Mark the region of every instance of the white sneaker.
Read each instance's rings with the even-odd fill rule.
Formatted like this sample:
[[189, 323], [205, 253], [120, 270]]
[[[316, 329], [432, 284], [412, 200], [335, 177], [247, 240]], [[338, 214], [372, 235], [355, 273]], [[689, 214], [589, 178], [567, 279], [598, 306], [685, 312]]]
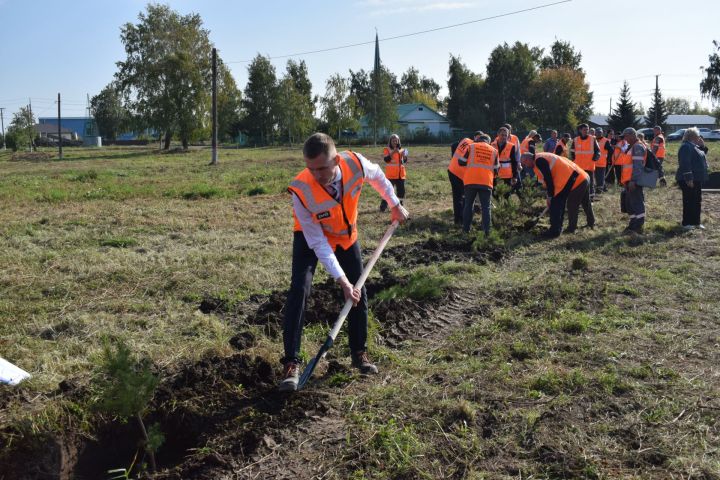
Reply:
[[682, 227], [684, 231], [688, 231], [692, 230], [696, 228], [694, 225], [685, 225]]
[[702, 224], [700, 224], [695, 227], [701, 230], [705, 230], [707, 228]]

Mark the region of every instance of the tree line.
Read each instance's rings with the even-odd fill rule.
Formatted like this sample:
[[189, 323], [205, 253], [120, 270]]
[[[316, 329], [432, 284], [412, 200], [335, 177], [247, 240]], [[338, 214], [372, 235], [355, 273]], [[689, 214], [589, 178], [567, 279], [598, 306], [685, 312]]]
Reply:
[[[460, 57], [451, 54], [448, 62], [447, 97], [440, 98], [441, 85], [412, 66], [398, 77], [385, 65], [369, 70], [349, 70], [347, 75], [335, 74], [326, 80], [324, 95], [314, 95], [306, 63], [290, 59], [279, 74], [268, 57], [258, 54], [248, 65], [248, 81], [241, 92], [224, 60], [218, 58], [218, 105], [219, 137], [222, 142], [233, 142], [243, 133], [249, 144], [264, 145], [299, 142], [312, 131], [322, 131], [338, 137], [358, 131], [362, 122], [388, 132], [397, 129], [396, 105], [404, 103], [422, 103], [446, 115], [452, 126], [465, 132], [480, 129], [492, 131], [504, 123], [511, 123], [519, 130], [573, 130], [578, 123], [586, 122], [592, 112], [593, 96], [581, 65], [582, 55], [568, 41], [556, 40], [547, 50], [520, 42], [498, 45], [490, 54], [483, 72], [473, 71]], [[186, 148], [192, 142], [208, 140], [211, 134], [211, 55], [213, 44], [199, 14], [182, 15], [165, 5], [149, 4], [136, 23], [127, 23], [120, 28], [125, 54], [111, 82], [91, 99], [91, 109], [102, 136], [110, 140], [127, 131], [141, 132], [162, 141], [166, 150], [174, 138]], [[609, 119], [610, 126], [617, 129], [638, 125], [636, 115], [646, 113], [649, 123], [663, 125], [669, 113], [711, 113], [681, 98], [664, 99], [657, 89], [647, 113], [631, 100], [629, 85], [625, 83]], [[32, 145], [35, 120], [30, 109], [24, 108], [13, 115], [6, 140], [13, 149]], [[715, 100], [720, 99], [720, 56], [712, 53], [700, 93]]]

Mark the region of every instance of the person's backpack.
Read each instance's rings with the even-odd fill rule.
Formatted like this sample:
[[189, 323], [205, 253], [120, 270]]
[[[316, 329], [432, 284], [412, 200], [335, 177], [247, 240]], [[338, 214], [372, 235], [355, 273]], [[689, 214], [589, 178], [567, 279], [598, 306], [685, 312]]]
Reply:
[[646, 148], [646, 158], [644, 167], [637, 181], [637, 184], [642, 187], [651, 188], [656, 188], [659, 176], [659, 162], [656, 156], [650, 148]]

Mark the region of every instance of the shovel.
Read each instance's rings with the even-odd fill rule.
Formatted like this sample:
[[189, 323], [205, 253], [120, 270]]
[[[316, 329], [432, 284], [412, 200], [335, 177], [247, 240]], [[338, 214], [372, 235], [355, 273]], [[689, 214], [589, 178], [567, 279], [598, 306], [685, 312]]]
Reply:
[[542, 217], [548, 212], [549, 208], [547, 206], [538, 216], [528, 221], [524, 224], [525, 229], [530, 229], [536, 226], [539, 222]]
[[[317, 354], [308, 364], [302, 373], [299, 380], [297, 389], [300, 390], [307, 383], [319, 361], [324, 358], [328, 351], [333, 345], [336, 338], [343, 324], [353, 305], [353, 299], [347, 299], [335, 323], [326, 340], [319, 350]], [[370, 259], [362, 272], [360, 277], [353, 288], [362, 289], [362, 288], [368, 276], [394, 232], [400, 223], [396, 219], [388, 228]]]

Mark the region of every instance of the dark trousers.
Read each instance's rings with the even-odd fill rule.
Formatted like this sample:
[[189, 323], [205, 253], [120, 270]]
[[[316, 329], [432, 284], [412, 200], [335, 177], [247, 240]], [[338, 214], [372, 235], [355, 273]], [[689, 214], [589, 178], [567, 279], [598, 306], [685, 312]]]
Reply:
[[682, 224], [683, 226], [692, 225], [696, 226], [701, 224], [701, 209], [702, 195], [701, 182], [695, 181], [693, 183], [693, 188], [689, 187], [686, 182], [682, 180], [678, 182], [682, 192], [682, 199], [683, 209]]
[[550, 227], [546, 234], [547, 236], [556, 237], [561, 234], [564, 221], [564, 217], [568, 199], [570, 193], [573, 185], [577, 178], [577, 173], [573, 173], [565, 186], [561, 191], [551, 198], [549, 210]]
[[658, 168], [659, 178], [663, 178], [665, 177], [663, 165], [664, 161], [664, 158], [657, 158], [658, 162]]
[[593, 227], [595, 223], [595, 219], [590, 196], [589, 181], [586, 180], [577, 187], [570, 191], [567, 201], [568, 221], [568, 232], [574, 232], [577, 228], [579, 210], [581, 206], [586, 216], [586, 222], [589, 227]]
[[596, 167], [595, 174], [595, 183], [596, 193], [600, 193], [607, 190], [605, 183], [606, 167]]
[[626, 187], [624, 194], [624, 200], [626, 213], [628, 213], [630, 218], [629, 224], [627, 228], [630, 230], [641, 231], [645, 221], [645, 209], [643, 188], [635, 185], [635, 188], [631, 190]]
[[595, 193], [594, 176], [594, 171], [585, 170], [589, 177], [589, 193], [592, 197]]
[[619, 186], [619, 181], [621, 177], [621, 166], [618, 166], [614, 165], [607, 168], [611, 169], [607, 175], [607, 183], [614, 184], [618, 184]]
[[483, 230], [488, 236], [491, 225], [491, 216], [490, 201], [492, 189], [486, 186], [480, 185], [466, 185], [464, 188], [464, 193], [463, 226], [463, 231], [467, 233], [470, 229], [472, 222], [474, 211], [475, 196], [479, 196], [482, 210], [482, 224]]
[[448, 175], [452, 190], [453, 204], [453, 215], [455, 224], [462, 224], [463, 220], [463, 208], [464, 186], [463, 180], [458, 177], [448, 170]]
[[[283, 363], [290, 361], [300, 362], [300, 350], [302, 333], [305, 317], [305, 310], [308, 298], [310, 294], [313, 277], [318, 261], [314, 251], [309, 247], [302, 232], [295, 232], [293, 240], [293, 251], [291, 284], [285, 307], [283, 327], [284, 353]], [[368, 311], [366, 290], [364, 286], [361, 291], [361, 299], [357, 306], [351, 309], [348, 316], [349, 343], [351, 352], [366, 351], [368, 320]], [[349, 281], [354, 285], [361, 275], [363, 267], [359, 242], [355, 242], [349, 249], [345, 250], [339, 247], [334, 251], [338, 261]]]
[[[388, 179], [394, 187], [396, 192], [396, 194], [402, 204], [404, 200], [405, 196], [405, 179]], [[381, 202], [380, 208], [382, 211], [386, 210], [388, 206], [387, 202], [383, 199]]]

